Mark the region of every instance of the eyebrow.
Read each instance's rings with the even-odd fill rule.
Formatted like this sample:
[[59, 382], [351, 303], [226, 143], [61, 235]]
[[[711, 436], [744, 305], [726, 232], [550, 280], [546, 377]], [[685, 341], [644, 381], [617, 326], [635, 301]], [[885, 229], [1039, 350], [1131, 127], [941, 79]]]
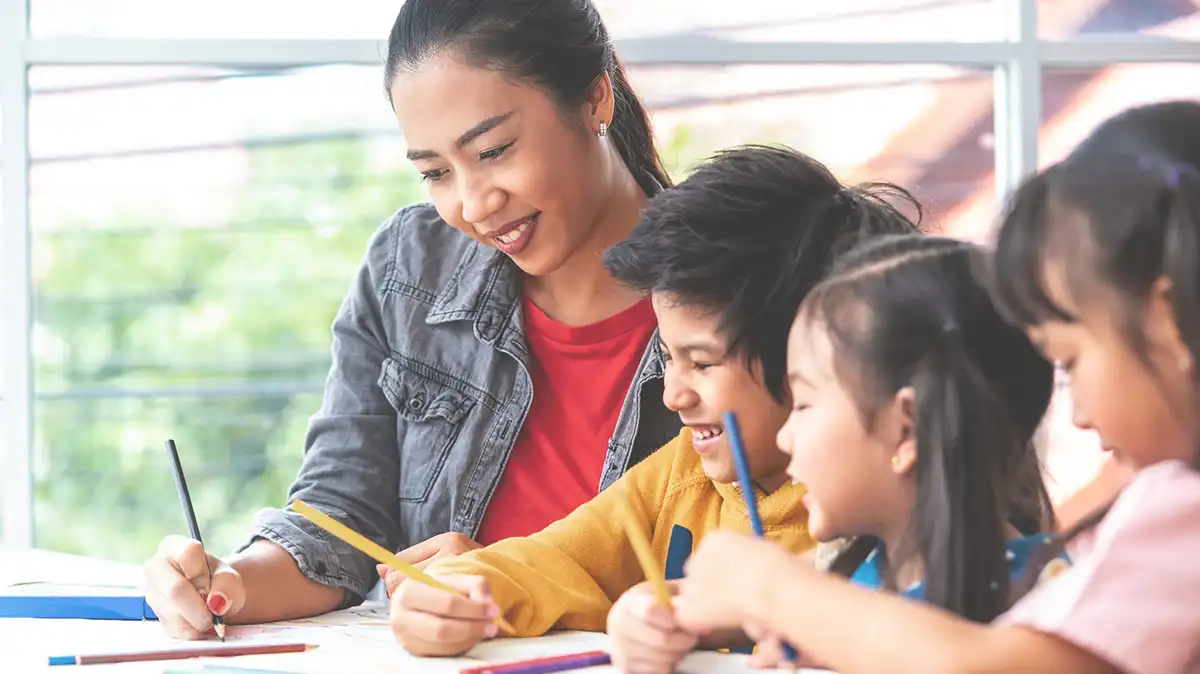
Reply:
[[703, 352], [712, 355], [720, 354], [723, 350], [719, 344], [710, 340], [702, 339], [697, 339], [692, 341], [686, 342], [679, 346], [679, 350], [687, 352]]
[[[494, 129], [509, 119], [515, 113], [511, 112], [490, 117], [481, 121], [460, 135], [455, 142], [456, 148], [462, 148], [482, 135]], [[433, 158], [438, 154], [430, 150], [409, 150], [406, 155], [410, 161]]]

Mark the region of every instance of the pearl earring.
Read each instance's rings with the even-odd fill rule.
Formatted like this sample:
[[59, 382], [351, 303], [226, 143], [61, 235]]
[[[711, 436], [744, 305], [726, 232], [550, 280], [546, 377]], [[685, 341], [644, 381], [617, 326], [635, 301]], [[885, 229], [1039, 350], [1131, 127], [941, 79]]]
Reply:
[[608, 126], [606, 122], [601, 122], [599, 126], [598, 137], [602, 138], [606, 137], [607, 133]]
[[894, 470], [899, 470], [901, 461], [899, 455], [894, 455], [891, 459], [891, 465]]

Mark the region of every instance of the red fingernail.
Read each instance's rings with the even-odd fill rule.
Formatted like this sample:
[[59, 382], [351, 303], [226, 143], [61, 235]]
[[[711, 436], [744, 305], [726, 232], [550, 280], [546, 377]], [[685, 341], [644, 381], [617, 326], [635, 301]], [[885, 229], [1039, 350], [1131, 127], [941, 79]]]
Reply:
[[217, 615], [221, 615], [225, 611], [227, 604], [227, 599], [221, 592], [216, 592], [208, 598], [207, 603], [210, 610]]

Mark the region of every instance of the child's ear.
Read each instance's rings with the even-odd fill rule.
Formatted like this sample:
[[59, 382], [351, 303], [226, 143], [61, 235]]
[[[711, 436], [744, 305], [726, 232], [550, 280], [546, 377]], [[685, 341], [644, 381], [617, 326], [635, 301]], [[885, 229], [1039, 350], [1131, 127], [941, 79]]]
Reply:
[[897, 475], [903, 475], [912, 470], [917, 461], [915, 390], [911, 387], [904, 387], [897, 392], [890, 406], [888, 424], [888, 437], [893, 450], [890, 466]]
[[1159, 278], [1153, 285], [1145, 314], [1145, 331], [1152, 348], [1156, 347], [1168, 362], [1167, 368], [1177, 367], [1181, 372], [1190, 377], [1193, 366], [1192, 355], [1179, 330], [1173, 305], [1171, 282], [1165, 278]]

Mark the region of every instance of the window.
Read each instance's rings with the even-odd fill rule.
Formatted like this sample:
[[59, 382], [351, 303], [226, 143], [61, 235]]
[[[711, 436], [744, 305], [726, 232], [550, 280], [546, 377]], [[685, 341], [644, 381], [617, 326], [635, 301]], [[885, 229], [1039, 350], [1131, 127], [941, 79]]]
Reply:
[[[30, 83], [29, 100], [8, 94], [0, 130], [0, 241], [10, 242], [28, 214], [31, 270], [5, 273], [14, 251], [0, 251], [0, 338], [23, 345], [0, 356], [0, 463], [32, 466], [34, 495], [26, 499], [21, 475], [0, 480], [0, 540], [28, 545], [23, 526], [4, 526], [32, 509], [37, 546], [132, 561], [144, 558], [164, 534], [186, 532], [162, 450], [166, 437], [177, 440], [206, 540], [217, 551], [240, 544], [253, 510], [281, 503], [300, 462], [307, 420], [318, 405], [329, 360], [329, 325], [373, 230], [398, 207], [425, 198], [382, 90], [378, 43], [386, 38], [402, 0], [210, 0], [0, 0], [0, 80]], [[594, 0], [630, 66], [631, 80], [651, 110], [661, 153], [677, 180], [716, 149], [743, 143], [785, 142], [824, 161], [845, 181], [890, 180], [912, 190], [926, 208], [931, 230], [986, 242], [996, 220], [996, 194], [1012, 188], [1017, 176], [1056, 160], [1106, 115], [1138, 102], [1194, 96], [1200, 70], [1200, 5], [1180, 0], [1037, 0], [1035, 17], [1019, 17], [1022, 0], [848, 0], [831, 4], [785, 0]], [[1087, 481], [1099, 465], [1094, 436], [1072, 429], [1068, 394], [1059, 393], [1047, 421], [1054, 494], [1060, 500]], [[13, 385], [13, 371], [32, 359], [33, 394]], [[12, 410], [33, 422], [32, 448]], [[1025, 86], [1041, 85], [1040, 102]]]
[[1195, 39], [1200, 27], [1200, 6], [1186, 0], [1037, 0], [1039, 33], [1044, 39], [1059, 40], [1080, 36], [1092, 37], [1137, 34]]
[[30, 6], [30, 31], [35, 36], [79, 36], [113, 38], [174, 39], [350, 39], [354, 38], [385, 39], [403, 0], [254, 0], [250, 3], [234, 0], [29, 0]]
[[804, 41], [837, 42], [949, 40], [964, 42], [991, 40], [999, 37], [1001, 4], [993, 0], [844, 0], [836, 3], [798, 2], [790, 0], [757, 0], [740, 3], [718, 0], [595, 0], [613, 36], [619, 37], [648, 37], [676, 34], [744, 41]]
[[174, 499], [162, 442], [170, 436], [177, 441], [202, 529], [216, 549], [229, 549], [239, 543], [254, 509], [279, 501], [298, 468], [306, 420], [317, 408], [329, 358], [329, 326], [372, 231], [398, 207], [421, 198], [423, 191], [407, 164], [375, 68], [346, 66], [269, 71], [139, 67], [87, 67], [35, 67], [30, 73], [31, 210], [35, 304], [35, 405], [36, 535], [40, 546], [119, 558], [145, 557], [165, 532], [186, 532]]
[[[958, 42], [996, 39], [1000, 5], [993, 0], [847, 0], [837, 3], [806, 3], [787, 0], [759, 0], [749, 3], [731, 3], [725, 0], [595, 0], [612, 34], [618, 38], [685, 34], [741, 40], [779, 41], [794, 40], [848, 41], [947, 39], [946, 27], [955, 26], [950, 38]], [[235, 0], [105, 0], [30, 0], [31, 32], [36, 36], [77, 36], [119, 38], [188, 39], [220, 38], [281, 39], [386, 39], [402, 0], [257, 0], [248, 3]]]
[[[318, 406], [329, 357], [329, 325], [372, 231], [397, 207], [425, 198], [379, 87], [375, 68], [337, 66], [258, 72], [212, 68], [35, 67], [30, 74], [31, 207], [35, 304], [36, 540], [45, 547], [134, 560], [148, 556], [164, 532], [183, 531], [169, 478], [162, 443], [168, 436], [177, 440], [202, 528], [215, 550], [239, 544], [254, 509], [279, 502], [299, 465], [307, 419]], [[946, 68], [877, 66], [761, 66], [698, 69], [636, 67], [631, 76], [652, 111], [666, 159], [677, 178], [714, 149], [746, 142], [786, 142], [822, 158], [848, 180], [891, 179], [914, 188], [930, 205], [932, 222], [954, 223], [957, 204], [992, 192], [992, 153], [978, 129], [991, 129], [992, 87], [988, 74]], [[946, 104], [975, 114], [950, 130], [936, 110]], [[377, 101], [375, 106], [344, 106], [343, 100]], [[934, 118], [943, 133], [934, 138], [929, 127]]]
[[927, 210], [925, 221], [932, 230], [964, 235], [987, 230], [986, 208], [973, 213], [962, 208], [973, 203], [994, 204], [993, 85], [991, 74], [945, 66], [741, 66], [709, 67], [637, 67], [631, 73], [632, 84], [651, 109], [660, 148], [675, 177], [682, 178], [695, 162], [723, 147], [747, 143], [786, 143], [823, 161], [846, 183], [888, 179], [911, 190]]

